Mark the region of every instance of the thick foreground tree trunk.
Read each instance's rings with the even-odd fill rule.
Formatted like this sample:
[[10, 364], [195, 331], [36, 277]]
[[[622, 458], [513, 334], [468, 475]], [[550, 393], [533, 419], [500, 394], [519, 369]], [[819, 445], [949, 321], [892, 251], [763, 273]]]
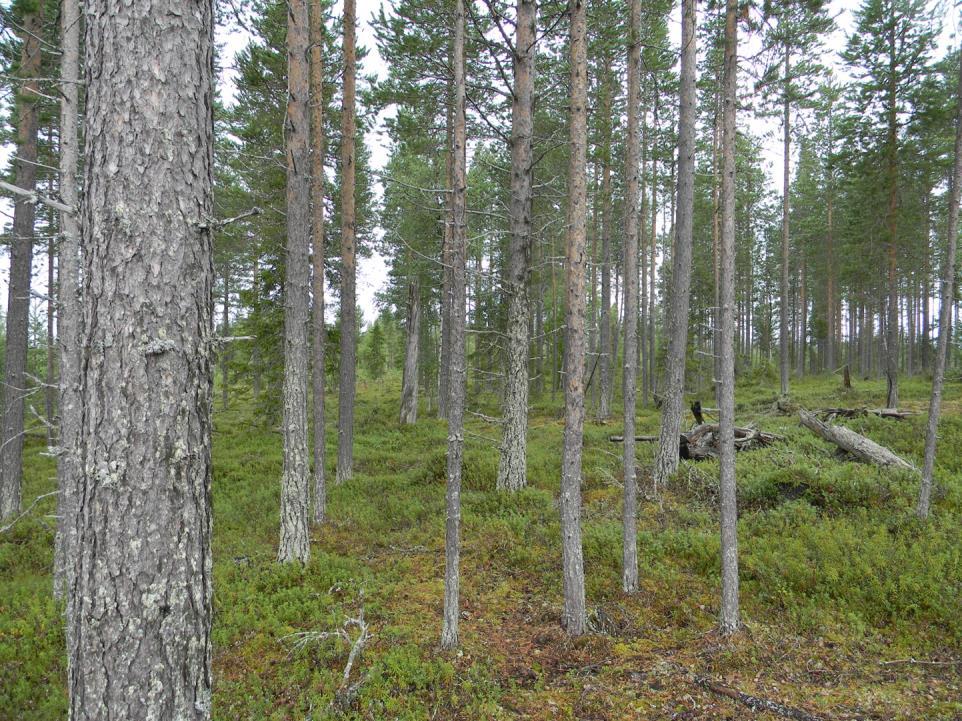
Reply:
[[323, 57], [324, 27], [323, 6], [320, 0], [312, 0], [310, 10], [310, 38], [311, 42], [310, 63], [311, 121], [311, 194], [313, 266], [312, 281], [313, 306], [312, 313], [313, 330], [312, 375], [314, 436], [313, 441], [314, 489], [313, 522], [317, 524], [323, 523], [326, 515], [325, 440], [325, 402], [326, 338], [324, 285], [325, 281], [325, 189], [324, 166], [325, 144], [324, 120], [323, 79], [324, 72]]
[[565, 418], [560, 499], [561, 520], [564, 606], [562, 624], [570, 636], [583, 635], [587, 626], [581, 529], [581, 474], [584, 416], [585, 326], [586, 215], [587, 209], [585, 170], [586, 166], [587, 118], [586, 1], [582, 0], [570, 0], [570, 155], [568, 177], [568, 227], [566, 247], [566, 323], [564, 353]]
[[353, 471], [353, 453], [354, 411], [356, 387], [356, 348], [357, 342], [356, 301], [355, 194], [356, 176], [355, 153], [355, 90], [356, 70], [355, 31], [355, 0], [345, 0], [343, 10], [343, 33], [344, 73], [343, 78], [341, 196], [342, 200], [341, 237], [342, 270], [341, 275], [341, 323], [339, 385], [338, 450], [336, 482], [341, 483], [351, 478]]
[[[24, 421], [25, 377], [28, 343], [31, 275], [35, 216], [35, 203], [29, 198], [18, 196], [15, 201], [10, 252], [10, 266], [7, 301], [2, 421], [0, 440], [0, 521], [19, 511], [21, 498]], [[15, 184], [25, 190], [34, 191], [36, 186], [38, 133], [37, 87], [41, 61], [42, 3], [23, 18], [22, 44], [19, 77], [26, 79], [17, 99], [17, 159], [15, 163]]]
[[512, 116], [512, 155], [510, 212], [510, 233], [505, 283], [508, 304], [506, 370], [503, 406], [503, 428], [497, 489], [516, 490], [526, 486], [526, 445], [529, 381], [528, 372], [529, 328], [529, 309], [527, 288], [530, 255], [532, 175], [533, 100], [535, 63], [536, 2], [532, 0], [518, 0], [517, 9]]
[[953, 175], [949, 193], [948, 244], [945, 264], [943, 268], [940, 307], [939, 333], [926, 433], [922, 478], [917, 508], [918, 517], [925, 518], [929, 515], [938, 428], [949, 341], [951, 337], [952, 323], [951, 313], [955, 290], [954, 286], [959, 214], [960, 191], [962, 191], [962, 69], [960, 69], [959, 82], [957, 93], [957, 109]]
[[309, 462], [307, 436], [308, 346], [310, 213], [310, 178], [309, 75], [308, 61], [309, 33], [308, 0], [291, 0], [288, 15], [288, 100], [285, 128], [287, 151], [287, 240], [285, 262], [284, 306], [285, 310], [284, 342], [283, 421], [283, 461], [278, 562], [308, 561], [310, 552], [308, 528], [309, 494]]
[[448, 422], [446, 507], [444, 607], [441, 646], [445, 649], [454, 649], [458, 644], [459, 594], [459, 543], [461, 504], [460, 498], [464, 440], [463, 427], [467, 369], [465, 346], [466, 284], [467, 239], [466, 234], [466, 137], [465, 114], [465, 21], [463, 0], [455, 0], [454, 16], [453, 71], [454, 103], [452, 195], [451, 276], [450, 338]]
[[[60, 215], [61, 235], [59, 258], [58, 333], [60, 359], [59, 400], [60, 418], [58, 468], [58, 514], [54, 569], [54, 594], [59, 598], [63, 598], [70, 583], [67, 574], [73, 570], [72, 560], [75, 553], [75, 525], [73, 517], [79, 472], [78, 454], [81, 413], [80, 384], [80, 333], [82, 314], [79, 291], [80, 229], [78, 213], [64, 212]], [[60, 197], [66, 205], [76, 208], [78, 200], [77, 179], [79, 148], [78, 136], [80, 37], [81, 26], [79, 0], [61, 0], [61, 73], [60, 162]]]
[[211, 576], [210, 529], [213, 270], [210, 233], [212, 208], [213, 5], [209, 2], [195, 3], [174, 14], [168, 4], [144, 0], [88, 0], [86, 36], [85, 189], [81, 214], [84, 252], [81, 390], [83, 417], [78, 454], [81, 471], [76, 508], [77, 546], [71, 551], [67, 613], [69, 716], [73, 721], [158, 719], [205, 720], [211, 716]]
[[639, 178], [641, 47], [641, 0], [630, 0], [630, 42], [628, 52], [628, 110], [626, 148], [626, 164], [627, 192], [625, 204], [624, 290], [623, 420], [625, 438], [623, 452], [624, 482], [623, 515], [623, 566], [622, 587], [627, 594], [638, 591], [637, 522], [637, 488], [635, 446], [635, 430], [638, 336], [636, 318], [638, 311], [638, 269], [639, 219], [638, 207], [639, 203]]
[[408, 312], [406, 335], [406, 348], [402, 384], [400, 416], [400, 424], [405, 425], [413, 425], [417, 422], [418, 400], [418, 369], [420, 322], [420, 283], [416, 277], [411, 280], [409, 287]]
[[687, 350], [692, 258], [692, 231], [694, 196], [694, 155], [696, 47], [695, 26], [695, 0], [682, 0], [681, 63], [676, 216], [674, 250], [672, 256], [672, 272], [666, 323], [668, 338], [660, 440], [654, 468], [654, 481], [656, 489], [677, 470], [679, 461], [677, 445], [682, 419], [685, 370]]
[[735, 200], [735, 151], [737, 84], [737, 0], [726, 0], [726, 13], [723, 90], [721, 211], [719, 295], [720, 303], [720, 356], [719, 360], [720, 380], [717, 394], [719, 403], [719, 446], [720, 486], [719, 498], [722, 583], [720, 617], [720, 627], [723, 634], [735, 633], [740, 626], [735, 461], [734, 416], [735, 365], [734, 360]]

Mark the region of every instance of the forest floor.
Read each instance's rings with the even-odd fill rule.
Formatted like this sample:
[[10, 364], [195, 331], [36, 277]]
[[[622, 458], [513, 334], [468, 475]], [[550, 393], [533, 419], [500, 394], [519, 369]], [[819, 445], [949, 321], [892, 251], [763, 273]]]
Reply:
[[[561, 398], [539, 400], [531, 418], [528, 489], [512, 496], [495, 492], [497, 427], [476, 419], [469, 424], [463, 499], [461, 651], [445, 655], [438, 650], [442, 595], [446, 426], [426, 414], [415, 428], [397, 425], [397, 379], [359, 384], [354, 480], [329, 490], [329, 523], [314, 531], [309, 566], [275, 564], [282, 440], [238, 389], [231, 410], [214, 413], [214, 717], [222, 719], [326, 719], [350, 649], [344, 639], [317, 639], [296, 647], [294, 633], [335, 631], [362, 608], [372, 637], [354, 667], [351, 682], [364, 679], [342, 718], [379, 720], [576, 719], [777, 719], [699, 685], [699, 678], [804, 711], [820, 719], [962, 719], [962, 382], [948, 383], [933, 518], [923, 525], [913, 516], [917, 479], [843, 459], [791, 417], [772, 412], [777, 385], [766, 377], [740, 384], [737, 391], [737, 421], [785, 435], [785, 442], [737, 455], [743, 633], [730, 641], [715, 634], [719, 586], [715, 462], [686, 463], [659, 500], [652, 497], [648, 472], [654, 444], [638, 444], [644, 491], [639, 517], [640, 593], [629, 598], [620, 591], [621, 535], [620, 447], [607, 440], [621, 422], [587, 423], [584, 459], [584, 547], [591, 635], [571, 641], [558, 628], [561, 605], [560, 546], [556, 495], [560, 474]], [[53, 501], [48, 498], [0, 540], [0, 719], [60, 719], [65, 709], [63, 637], [58, 610], [50, 595]], [[882, 405], [884, 383], [856, 380], [853, 391], [842, 392], [837, 376], [795, 382], [792, 398], [806, 407]], [[920, 465], [925, 413], [901, 421], [868, 417], [842, 421]], [[25, 503], [54, 488], [53, 465], [39, 441], [27, 445]], [[922, 378], [902, 381], [903, 408], [925, 411], [930, 383]], [[658, 411], [639, 409], [639, 434], [657, 433]], [[473, 398], [470, 408], [497, 415], [495, 398]], [[336, 434], [330, 417], [328, 443], [332, 466]]]

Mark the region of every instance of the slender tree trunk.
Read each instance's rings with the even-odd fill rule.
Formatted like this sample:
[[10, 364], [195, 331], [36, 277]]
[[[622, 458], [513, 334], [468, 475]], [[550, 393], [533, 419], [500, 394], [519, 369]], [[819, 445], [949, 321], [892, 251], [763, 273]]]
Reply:
[[[55, 319], [56, 291], [56, 243], [52, 232], [48, 241], [47, 254], [47, 287], [46, 320], [47, 325], [46, 346], [47, 355], [46, 362], [45, 415], [47, 426], [47, 439], [48, 447], [54, 447], [57, 443], [55, 419], [57, 390], [56, 383], [56, 369], [55, 358], [56, 354]], [[52, 231], [54, 225], [52, 217], [48, 227]]]
[[834, 191], [832, 184], [831, 169], [829, 167], [829, 175], [826, 201], [827, 205], [826, 265], [827, 269], [826, 298], [826, 317], [827, 321], [826, 340], [826, 364], [828, 372], [834, 372], [836, 363], [836, 338], [837, 334], [836, 321], [836, 272], [834, 254]]
[[[35, 204], [28, 198], [18, 196], [15, 201], [10, 254], [10, 263], [6, 323], [2, 426], [0, 440], [0, 521], [19, 512], [21, 499], [24, 420], [25, 377], [28, 343], [31, 275], [35, 216]], [[22, 19], [23, 31], [19, 75], [24, 80], [16, 101], [17, 127], [17, 159], [14, 164], [16, 185], [32, 192], [36, 188], [38, 141], [38, 81], [41, 59], [40, 39], [43, 21], [43, 3], [38, 3], [34, 12], [27, 13]]]
[[796, 375], [800, 378], [804, 376], [807, 356], [807, 313], [808, 307], [806, 277], [806, 263], [802, 259], [799, 269], [798, 312], [798, 327], [796, 351]]
[[791, 61], [788, 43], [784, 47], [783, 129], [783, 180], [780, 285], [779, 350], [780, 394], [787, 397], [789, 390], [789, 323], [788, 308], [789, 286], [789, 224], [790, 202], [789, 196], [790, 186], [790, 104], [789, 89]]
[[[229, 336], [230, 293], [230, 270], [229, 263], [225, 263], [223, 278], [224, 288], [223, 287], [221, 334], [224, 339]], [[222, 386], [221, 390], [222, 396], [222, 408], [226, 411], [229, 407], [229, 382], [230, 346], [225, 343], [221, 350], [220, 355]]]
[[721, 231], [720, 313], [721, 321], [720, 333], [721, 345], [720, 350], [719, 417], [720, 513], [722, 584], [720, 626], [724, 634], [736, 633], [740, 624], [739, 611], [737, 521], [734, 434], [734, 393], [735, 389], [734, 352], [735, 200], [735, 152], [737, 77], [737, 0], [727, 0], [726, 5], [722, 146], [723, 166], [721, 197], [722, 226]]
[[952, 311], [955, 288], [955, 271], [958, 230], [960, 193], [962, 189], [962, 67], [960, 67], [957, 95], [957, 108], [953, 174], [949, 196], [949, 212], [947, 228], [948, 239], [946, 260], [943, 268], [940, 304], [939, 335], [935, 358], [932, 389], [927, 425], [922, 478], [917, 508], [919, 518], [928, 518], [930, 506], [938, 428], [947, 357], [952, 328]]
[[356, 307], [356, 237], [355, 193], [356, 179], [355, 148], [355, 84], [356, 76], [355, 25], [356, 21], [355, 0], [345, 0], [343, 8], [343, 52], [344, 56], [342, 124], [341, 233], [342, 268], [341, 273], [341, 321], [339, 387], [338, 449], [336, 482], [341, 483], [351, 478], [353, 471], [353, 443], [356, 382], [356, 356], [357, 334]]
[[609, 61], [606, 57], [603, 82], [605, 87], [601, 118], [604, 137], [602, 180], [601, 256], [601, 292], [599, 314], [599, 394], [598, 419], [605, 420], [611, 416], [612, 374], [611, 370], [614, 359], [612, 352], [611, 315], [611, 217], [612, 193], [611, 170], [611, 143], [612, 79]]
[[669, 305], [666, 315], [666, 329], [668, 341], [660, 436], [654, 471], [655, 490], [677, 471], [679, 460], [678, 441], [681, 427], [688, 334], [688, 320], [690, 300], [692, 252], [692, 231], [694, 196], [694, 171], [695, 77], [696, 71], [695, 0], [682, 0], [681, 62], [676, 217]]
[[[649, 330], [647, 335], [648, 341], [648, 366], [649, 390], [653, 395], [657, 388], [656, 361], [656, 271], [657, 249], [658, 174], [657, 155], [657, 140], [651, 144], [652, 181], [651, 186], [651, 219], [649, 277], [649, 305], [648, 316]], [[653, 108], [653, 129], [656, 139], [659, 128], [659, 106], [658, 89], [656, 84]]]
[[79, 378], [83, 412], [77, 455], [80, 472], [75, 506], [76, 544], [71, 543], [67, 617], [69, 716], [73, 721], [172, 719], [204, 721], [210, 718], [211, 688], [211, 450], [213, 271], [211, 238], [213, 147], [213, 3], [194, 3], [190, 12], [172, 13], [169, 5], [150, 1], [88, 0], [86, 40], [85, 179], [82, 209], [84, 264], [82, 359]]
[[408, 294], [408, 312], [406, 334], [406, 349], [402, 383], [400, 421], [401, 425], [413, 425], [417, 422], [418, 399], [418, 367], [420, 324], [420, 284], [418, 278], [414, 277], [410, 282]]
[[626, 163], [627, 193], [625, 203], [625, 238], [623, 264], [625, 276], [624, 293], [624, 309], [623, 414], [624, 434], [623, 455], [624, 477], [623, 522], [623, 563], [622, 588], [627, 594], [638, 591], [637, 522], [637, 489], [635, 447], [636, 385], [637, 377], [637, 325], [634, 318], [638, 315], [638, 265], [639, 221], [644, 222], [638, 211], [640, 187], [639, 177], [641, 44], [641, 0], [630, 0], [630, 30], [628, 56], [628, 108], [626, 150]]
[[[75, 213], [63, 212], [60, 217], [59, 282], [58, 296], [59, 388], [59, 453], [57, 458], [58, 498], [54, 569], [54, 595], [59, 599], [64, 598], [73, 581], [68, 575], [74, 568], [76, 529], [74, 515], [81, 468], [78, 455], [81, 419], [80, 376], [80, 344], [82, 313], [79, 290], [80, 240], [79, 215]], [[60, 197], [67, 206], [78, 208], [77, 180], [79, 149], [78, 135], [81, 14], [79, 0], [61, 0], [61, 46], [60, 181]], [[73, 624], [68, 617], [66, 627], [72, 632]]]
[[526, 444], [528, 401], [529, 304], [527, 291], [531, 237], [533, 102], [535, 65], [536, 5], [535, 0], [518, 0], [514, 57], [514, 84], [512, 109], [510, 231], [505, 283], [507, 299], [507, 357], [503, 409], [503, 430], [497, 484], [497, 489], [516, 490], [526, 486]]
[[441, 648], [452, 649], [458, 646], [459, 596], [459, 543], [461, 504], [460, 500], [463, 456], [463, 422], [466, 381], [465, 322], [466, 306], [466, 264], [467, 250], [466, 227], [466, 132], [465, 105], [465, 21], [463, 0], [455, 0], [454, 14], [453, 55], [454, 124], [453, 129], [452, 217], [451, 256], [452, 262], [450, 359], [445, 359], [449, 364], [448, 433], [446, 505], [444, 606]]
[[887, 95], [888, 111], [887, 167], [889, 196], [887, 217], [888, 235], [888, 314], [886, 333], [885, 371], [887, 383], [887, 393], [886, 408], [897, 408], [899, 400], [898, 385], [899, 328], [897, 264], [898, 254], [898, 159], [897, 136], [898, 121], [897, 114], [896, 40], [894, 21], [889, 29], [889, 79]]
[[452, 300], [452, 260], [451, 255], [453, 222], [452, 217], [453, 194], [450, 192], [453, 185], [453, 84], [449, 79], [447, 96], [449, 102], [446, 123], [446, 183], [448, 190], [446, 194], [443, 226], [441, 255], [442, 265], [441, 312], [440, 355], [438, 369], [438, 419], [447, 419], [450, 383], [449, 372], [451, 315], [450, 311]]
[[324, 162], [326, 148], [323, 87], [324, 68], [323, 61], [324, 28], [323, 5], [319, 0], [312, 0], [309, 7], [310, 41], [311, 143], [311, 166], [312, 286], [313, 305], [312, 310], [312, 411], [314, 426], [313, 446], [314, 482], [313, 520], [315, 524], [323, 523], [326, 515], [325, 385], [326, 375], [325, 270], [325, 189]]
[[287, 241], [285, 259], [284, 307], [283, 461], [278, 562], [307, 562], [309, 558], [308, 514], [310, 501], [307, 409], [308, 371], [309, 255], [311, 222], [310, 211], [310, 184], [309, 69], [308, 65], [309, 31], [308, 0], [291, 0], [288, 15], [288, 98], [285, 128], [287, 152]]
[[581, 532], [581, 469], [584, 417], [585, 311], [586, 175], [587, 116], [586, 1], [571, 0], [569, 4], [570, 18], [570, 155], [568, 175], [568, 228], [566, 242], [566, 322], [564, 353], [565, 395], [565, 421], [563, 447], [561, 489], [561, 520], [564, 606], [562, 624], [570, 636], [581, 636], [586, 630], [586, 620], [583, 554]]

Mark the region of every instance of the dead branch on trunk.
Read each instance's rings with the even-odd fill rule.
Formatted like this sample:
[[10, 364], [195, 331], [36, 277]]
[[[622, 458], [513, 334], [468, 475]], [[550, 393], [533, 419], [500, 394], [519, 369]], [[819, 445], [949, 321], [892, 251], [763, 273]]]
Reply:
[[918, 473], [916, 467], [887, 448], [856, 432], [842, 426], [824, 423], [811, 412], [800, 410], [799, 415], [801, 424], [823, 439], [832, 443], [862, 461], [885, 467], [893, 467]]

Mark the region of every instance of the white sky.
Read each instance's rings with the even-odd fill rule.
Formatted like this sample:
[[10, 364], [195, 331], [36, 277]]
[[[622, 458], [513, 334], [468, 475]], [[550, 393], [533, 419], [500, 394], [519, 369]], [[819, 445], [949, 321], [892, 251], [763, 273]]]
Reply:
[[[358, 302], [366, 321], [371, 323], [377, 314], [374, 295], [385, 285], [388, 270], [387, 259], [376, 254], [358, 262]], [[765, 165], [774, 187], [780, 189], [782, 178], [782, 153], [780, 137], [780, 124], [777, 118], [760, 119], [744, 111], [739, 118], [752, 132], [764, 137]], [[358, 41], [368, 52], [358, 75], [386, 76], [387, 68], [379, 55], [374, 41], [371, 23], [381, 5], [381, 0], [357, 0]], [[852, 12], [861, 4], [859, 0], [834, 0], [830, 5], [839, 27], [826, 41], [825, 63], [835, 70], [840, 79], [844, 79], [844, 70], [838, 56], [854, 23]], [[222, 45], [224, 53], [222, 63], [226, 68], [220, 79], [224, 99], [229, 102], [233, 96], [233, 55], [247, 43], [248, 38], [245, 32], [236, 28], [218, 29], [216, 40]], [[388, 142], [380, 117], [377, 125], [367, 136], [366, 141], [371, 153], [371, 167], [382, 171], [388, 160]], [[941, 55], [957, 44], [959, 17], [951, 11], [952, 2], [946, 2], [942, 34], [937, 43], [936, 55]], [[33, 287], [40, 293], [46, 292], [46, 259], [43, 244], [39, 244], [35, 252]], [[6, 304], [9, 256], [4, 252], [0, 257], [0, 303]], [[677, 48], [679, 31], [678, 8], [670, 16], [670, 41]], [[757, 48], [758, 38], [743, 37], [742, 54], [750, 54]], [[0, 215], [8, 223], [12, 215], [12, 204], [7, 200], [0, 200]], [[0, 162], [6, 163], [13, 150], [10, 146], [0, 147]], [[39, 314], [44, 311], [40, 301], [34, 301], [34, 312]], [[339, 15], [341, 7], [339, 2], [333, 10]]]

